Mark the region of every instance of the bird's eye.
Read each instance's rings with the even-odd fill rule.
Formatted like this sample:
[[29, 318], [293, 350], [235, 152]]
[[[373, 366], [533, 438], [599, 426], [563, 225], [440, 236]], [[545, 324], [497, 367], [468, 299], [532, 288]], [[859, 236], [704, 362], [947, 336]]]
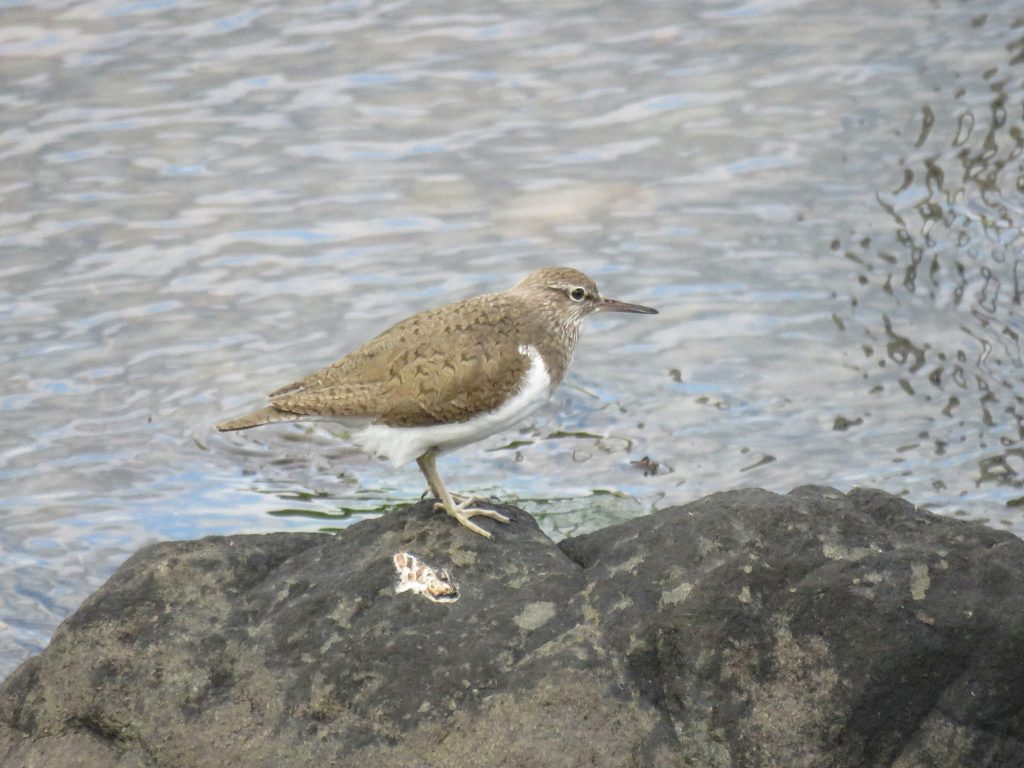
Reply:
[[569, 294], [571, 299], [578, 302], [583, 301], [586, 296], [586, 290], [582, 287], [576, 287], [571, 290]]

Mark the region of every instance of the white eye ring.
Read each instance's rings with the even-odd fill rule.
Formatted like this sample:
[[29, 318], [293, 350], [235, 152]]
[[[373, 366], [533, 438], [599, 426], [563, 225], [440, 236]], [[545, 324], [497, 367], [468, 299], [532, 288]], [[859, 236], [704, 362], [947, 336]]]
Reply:
[[583, 301], [586, 297], [586, 290], [582, 287], [574, 287], [569, 293], [570, 298], [574, 301], [579, 302]]

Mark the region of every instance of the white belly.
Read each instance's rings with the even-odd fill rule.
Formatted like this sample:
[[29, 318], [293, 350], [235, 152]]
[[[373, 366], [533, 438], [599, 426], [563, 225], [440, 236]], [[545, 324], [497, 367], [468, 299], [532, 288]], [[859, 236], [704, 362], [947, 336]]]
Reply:
[[380, 457], [390, 459], [396, 467], [422, 455], [432, 448], [442, 452], [454, 450], [502, 431], [515, 424], [546, 403], [550, 396], [550, 377], [538, 351], [533, 346], [521, 346], [519, 351], [530, 358], [531, 363], [519, 391], [509, 400], [493, 411], [479, 415], [463, 422], [422, 427], [392, 427], [384, 425], [370, 425], [352, 432], [350, 439], [362, 449]]

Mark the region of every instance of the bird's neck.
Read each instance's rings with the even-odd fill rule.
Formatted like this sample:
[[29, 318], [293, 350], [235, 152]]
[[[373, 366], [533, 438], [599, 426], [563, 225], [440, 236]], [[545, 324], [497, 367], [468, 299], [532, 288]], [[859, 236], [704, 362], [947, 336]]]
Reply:
[[551, 312], [545, 312], [542, 321], [543, 332], [538, 334], [534, 344], [541, 355], [551, 379], [552, 392], [562, 380], [571, 362], [574, 350], [580, 334], [581, 323], [573, 319], [568, 319]]

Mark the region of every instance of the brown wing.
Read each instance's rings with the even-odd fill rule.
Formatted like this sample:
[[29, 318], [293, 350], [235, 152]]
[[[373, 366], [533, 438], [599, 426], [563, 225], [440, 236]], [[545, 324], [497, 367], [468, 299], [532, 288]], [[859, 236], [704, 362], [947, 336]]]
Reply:
[[530, 361], [518, 349], [529, 340], [521, 312], [513, 311], [513, 301], [500, 294], [491, 294], [422, 313], [397, 324], [338, 362], [272, 394], [271, 403], [277, 409], [295, 414], [335, 417], [372, 417], [376, 422], [394, 426], [422, 426], [462, 421], [497, 407], [517, 389]]

